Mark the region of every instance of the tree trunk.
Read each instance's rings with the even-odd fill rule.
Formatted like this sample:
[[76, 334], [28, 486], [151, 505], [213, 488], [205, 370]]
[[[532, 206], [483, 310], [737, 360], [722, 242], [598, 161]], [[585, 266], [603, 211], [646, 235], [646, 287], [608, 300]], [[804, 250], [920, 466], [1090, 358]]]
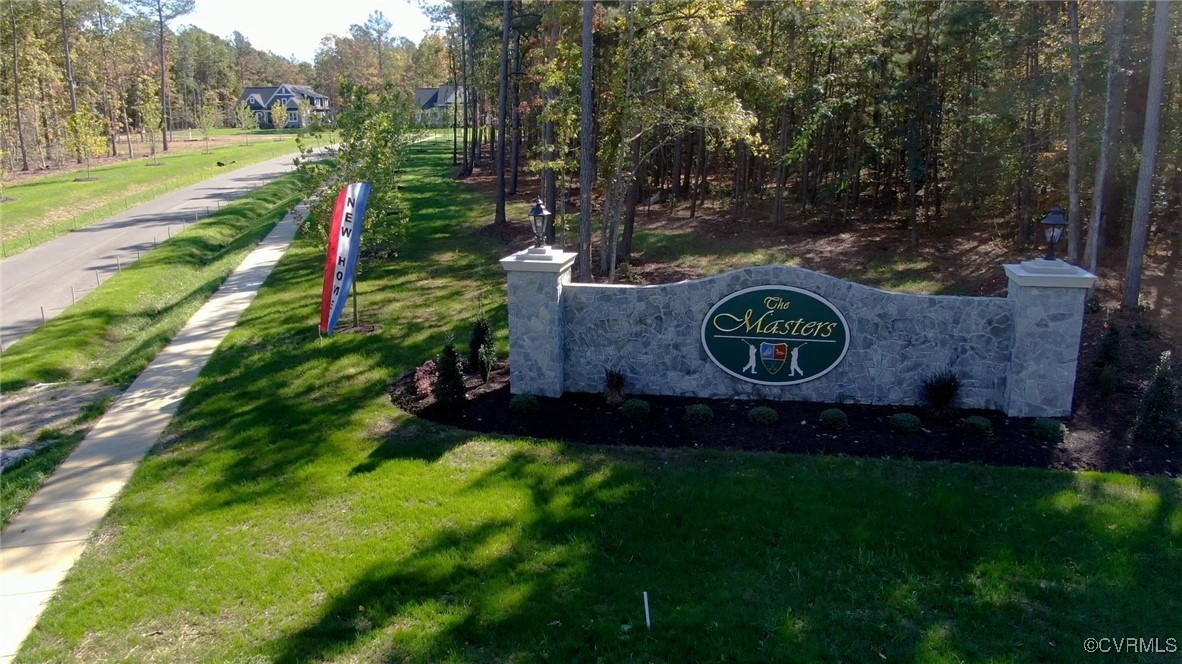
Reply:
[[500, 64], [499, 99], [497, 132], [498, 138], [495, 156], [497, 181], [496, 204], [494, 227], [504, 227], [507, 223], [505, 207], [506, 203], [506, 188], [505, 167], [507, 159], [506, 150], [506, 132], [508, 105], [509, 48], [511, 15], [511, 0], [503, 0], [503, 19]]
[[520, 108], [521, 43], [521, 36], [518, 32], [515, 37], [515, 71], [513, 75], [513, 101], [512, 141], [510, 161], [510, 174], [509, 195], [516, 195], [518, 187], [519, 161], [520, 149], [522, 138], [522, 128]]
[[1072, 79], [1067, 121], [1068, 161], [1068, 260], [1074, 264], [1080, 264], [1082, 252], [1081, 223], [1081, 205], [1079, 187], [1079, 132], [1078, 119], [1081, 83], [1078, 0], [1068, 0], [1067, 6], [1069, 19], [1071, 44], [1070, 53]]
[[[630, 259], [631, 254], [636, 212], [640, 194], [640, 177], [634, 177], [629, 190], [626, 205], [626, 214], [622, 236], [619, 249], [621, 261]], [[640, 157], [641, 147], [640, 138], [632, 140], [632, 172], [636, 174], [640, 166]]]
[[30, 171], [27, 153], [23, 124], [20, 91], [20, 77], [19, 59], [18, 34], [15, 9], [10, 7], [10, 19], [12, 30], [13, 84], [16, 125], [22, 163], [21, 171]]
[[1110, 49], [1108, 65], [1104, 131], [1101, 142], [1099, 159], [1096, 170], [1092, 212], [1086, 249], [1086, 262], [1088, 271], [1095, 274], [1098, 269], [1104, 195], [1111, 158], [1112, 146], [1117, 136], [1120, 111], [1120, 89], [1122, 82], [1120, 63], [1126, 3], [1117, 2], [1111, 3], [1114, 12], [1110, 29]]
[[580, 161], [580, 229], [578, 271], [578, 282], [592, 282], [591, 263], [591, 197], [594, 178], [592, 159], [592, 117], [593, 107], [592, 90], [593, 36], [592, 32], [594, 12], [594, 0], [583, 0], [581, 45], [582, 51]]
[[463, 162], [461, 168], [461, 175], [467, 177], [471, 172], [471, 161], [469, 155], [469, 142], [468, 137], [471, 124], [469, 108], [470, 96], [469, 91], [466, 47], [467, 41], [465, 20], [464, 5], [460, 3], [458, 10], [460, 25], [460, 72], [462, 81], [464, 125], [462, 129], [462, 148]]
[[165, 23], [163, 15], [163, 5], [159, 3], [158, 8], [159, 61], [160, 67], [161, 87], [160, 91], [161, 101], [161, 122], [162, 150], [166, 153], [169, 149], [169, 140], [168, 131], [172, 124], [168, 122], [169, 110], [167, 88], [167, 73], [165, 57]]
[[[542, 172], [542, 195], [546, 208], [552, 212], [556, 211], [557, 192], [556, 175], [553, 164], [555, 158], [556, 128], [554, 120], [548, 120], [543, 124], [542, 131], [543, 154], [546, 164]], [[549, 38], [546, 43], [546, 58], [553, 58], [556, 44], [560, 35], [558, 18], [554, 18], [550, 25]], [[553, 244], [555, 240], [554, 221], [556, 216], [552, 216], [547, 219], [547, 242]], [[551, 87], [545, 90], [544, 95], [547, 108], [557, 99], [557, 91]]]
[[684, 134], [679, 134], [675, 140], [672, 153], [671, 182], [671, 194], [674, 199], [680, 200], [682, 197], [681, 177], [682, 178]]
[[1145, 122], [1141, 153], [1141, 162], [1138, 176], [1127, 260], [1122, 308], [1128, 310], [1135, 309], [1139, 299], [1144, 255], [1148, 236], [1148, 219], [1152, 198], [1152, 185], [1156, 163], [1157, 144], [1161, 119], [1167, 45], [1169, 33], [1170, 2], [1161, 1], [1156, 3], [1155, 12], [1148, 96], [1146, 107]]
[[786, 161], [789, 133], [789, 119], [788, 104], [784, 103], [781, 110], [779, 138], [779, 148], [777, 153], [775, 198], [772, 225], [775, 230], [783, 227], [785, 216], [785, 207], [784, 203], [786, 182], [788, 173]]
[[[71, 114], [75, 116], [78, 112], [76, 88], [72, 65], [72, 61], [70, 53], [70, 43], [65, 11], [65, 0], [59, 0], [59, 11], [63, 44], [65, 70], [71, 105]], [[82, 163], [82, 155], [77, 155], [77, 163]]]

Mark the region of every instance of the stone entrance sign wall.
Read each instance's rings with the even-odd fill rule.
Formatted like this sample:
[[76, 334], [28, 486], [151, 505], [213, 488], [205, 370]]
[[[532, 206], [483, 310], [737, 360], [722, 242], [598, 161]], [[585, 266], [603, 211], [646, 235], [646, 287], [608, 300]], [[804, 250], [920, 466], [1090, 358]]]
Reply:
[[[501, 261], [509, 275], [509, 304], [511, 391], [555, 397], [563, 392], [602, 392], [605, 369], [624, 372], [628, 393], [711, 397], [906, 405], [918, 403], [923, 377], [949, 367], [961, 377], [961, 407], [995, 409], [1017, 416], [1062, 416], [1070, 413], [1085, 295], [1095, 277], [1060, 261], [1035, 261], [1005, 266], [1010, 285], [1007, 298], [914, 295], [884, 291], [799, 268], [784, 266], [751, 267], [704, 279], [654, 286], [572, 284], [568, 276], [575, 255], [552, 251], [544, 262], [535, 250], [533, 260], [524, 251]], [[789, 385], [747, 381], [713, 361], [703, 342], [703, 322], [717, 303], [740, 291], [762, 286], [782, 286], [812, 294], [830, 303], [847, 323], [848, 350], [835, 366], [815, 378]], [[781, 350], [772, 367], [785, 360]], [[775, 349], [764, 347], [768, 359]]]

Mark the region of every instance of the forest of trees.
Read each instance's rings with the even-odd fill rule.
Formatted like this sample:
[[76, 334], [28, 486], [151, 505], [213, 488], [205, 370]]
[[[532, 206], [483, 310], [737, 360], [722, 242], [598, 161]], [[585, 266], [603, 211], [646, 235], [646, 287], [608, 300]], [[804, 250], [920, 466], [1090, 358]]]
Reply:
[[[543, 197], [552, 211], [576, 188], [587, 206], [592, 181], [597, 194], [598, 246], [607, 247], [590, 266], [591, 226], [580, 228], [581, 278], [610, 273], [630, 252], [637, 203], [673, 199], [688, 205], [691, 217], [705, 200], [725, 205], [735, 219], [766, 218], [777, 229], [793, 219], [813, 219], [836, 231], [858, 218], [897, 219], [916, 245], [925, 229], [938, 224], [971, 227], [988, 221], [1018, 246], [1042, 242], [1037, 222], [1057, 203], [1071, 216], [1069, 260], [1096, 270], [1100, 246], [1124, 247], [1135, 230], [1139, 169], [1153, 151], [1142, 144], [1156, 116], [1156, 164], [1149, 174], [1144, 211], [1160, 231], [1182, 232], [1182, 3], [1053, 0], [1040, 2], [997, 1], [735, 2], [724, 0], [621, 0], [613, 2], [514, 1], [453, 2], [433, 7], [434, 18], [445, 27], [451, 71], [470, 95], [455, 156], [461, 174], [503, 163], [499, 189], [514, 195], [525, 158], [542, 174]], [[1155, 14], [1163, 57], [1156, 106], [1151, 104]], [[583, 112], [583, 84], [589, 84], [590, 113]]]
[[[234, 125], [236, 100], [243, 86], [288, 82], [312, 85], [340, 107], [342, 85], [413, 92], [415, 87], [453, 83], [467, 91], [454, 113], [456, 169], [464, 177], [478, 168], [497, 173], [497, 225], [506, 224], [505, 200], [519, 192], [521, 173], [538, 172], [545, 205], [556, 212], [595, 207], [579, 224], [580, 279], [609, 274], [630, 255], [638, 204], [677, 202], [693, 217], [706, 202], [738, 219], [766, 219], [774, 231], [806, 219], [836, 233], [856, 220], [894, 220], [916, 246], [929, 228], [989, 226], [1018, 247], [1040, 242], [1038, 222], [1054, 204], [1063, 205], [1071, 222], [1066, 258], [1095, 272], [1102, 257], [1126, 250], [1128, 270], [1138, 270], [1146, 241], [1182, 228], [1182, 2], [1071, 0], [869, 0], [858, 2], [695, 0], [505, 0], [485, 2], [423, 0], [438, 29], [418, 44], [391, 36], [391, 21], [378, 11], [343, 35], [326, 35], [312, 64], [257, 51], [240, 32], [225, 38], [183, 24], [194, 0], [4, 0], [0, 42], [0, 148], [8, 170], [41, 169], [72, 160], [70, 127], [101, 126], [111, 156], [144, 151], [131, 137], [147, 125], [193, 128], [212, 105], [220, 126]], [[600, 260], [590, 265], [593, 230]]]
[[[200, 127], [202, 117], [212, 114], [218, 128], [237, 125], [237, 100], [245, 86], [291, 83], [309, 85], [331, 98], [335, 109], [342, 81], [368, 86], [391, 85], [410, 88], [444, 83], [439, 78], [446, 69], [446, 49], [442, 37], [428, 36], [419, 44], [390, 36], [391, 23], [377, 10], [361, 25], [352, 25], [347, 35], [326, 35], [319, 46], [314, 63], [299, 62], [254, 48], [241, 32], [222, 37], [184, 23], [185, 15], [193, 11], [193, 0], [3, 0], [0, 4], [0, 144], [5, 171], [52, 169], [74, 159], [70, 127], [93, 127], [106, 139], [106, 155], [141, 156], [151, 148], [140, 145], [140, 133], [148, 123], [174, 130]], [[170, 132], [164, 132], [160, 144], [166, 151]]]

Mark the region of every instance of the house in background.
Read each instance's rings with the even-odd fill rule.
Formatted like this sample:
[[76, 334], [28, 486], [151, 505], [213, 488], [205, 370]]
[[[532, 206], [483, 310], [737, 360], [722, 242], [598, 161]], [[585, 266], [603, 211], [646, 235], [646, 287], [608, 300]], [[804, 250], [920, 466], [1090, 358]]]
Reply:
[[247, 87], [239, 98], [239, 105], [245, 103], [255, 114], [261, 128], [275, 128], [270, 109], [278, 101], [282, 101], [287, 109], [287, 119], [280, 119], [281, 123], [280, 127], [303, 127], [298, 110], [297, 99], [307, 99], [311, 104], [311, 113], [323, 120], [330, 117], [329, 97], [316, 92], [309, 86], [289, 84], [282, 84], [278, 86], [260, 87]]
[[432, 127], [449, 126], [452, 121], [453, 107], [458, 103], [463, 104], [463, 91], [454, 85], [441, 85], [437, 87], [417, 88], [415, 92], [416, 101], [418, 105], [418, 120], [419, 124]]

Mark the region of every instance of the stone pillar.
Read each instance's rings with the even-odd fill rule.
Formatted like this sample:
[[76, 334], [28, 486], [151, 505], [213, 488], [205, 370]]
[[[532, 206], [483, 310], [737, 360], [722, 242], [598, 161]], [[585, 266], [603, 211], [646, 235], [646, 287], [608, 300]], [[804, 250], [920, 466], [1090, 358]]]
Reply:
[[1008, 277], [1008, 298], [1014, 305], [1014, 339], [1004, 398], [1005, 412], [1011, 416], [1034, 417], [1061, 417], [1071, 413], [1086, 295], [1097, 278], [1088, 272], [1059, 260], [1034, 259], [1020, 264], [1003, 266]]
[[510, 349], [510, 389], [513, 394], [526, 393], [556, 398], [564, 392], [564, 327], [562, 317], [561, 294], [562, 286], [571, 282], [571, 267], [578, 254], [542, 247], [520, 251], [500, 261], [508, 276], [508, 314]]

